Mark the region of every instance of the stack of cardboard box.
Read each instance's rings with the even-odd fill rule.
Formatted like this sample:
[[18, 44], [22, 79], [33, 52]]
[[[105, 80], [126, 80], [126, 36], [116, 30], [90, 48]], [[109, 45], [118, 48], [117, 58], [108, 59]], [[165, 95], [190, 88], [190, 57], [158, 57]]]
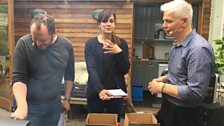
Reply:
[[[158, 126], [160, 125], [155, 117], [152, 113], [128, 113], [126, 114], [125, 115], [124, 126]], [[116, 126], [118, 125], [117, 120], [117, 115], [115, 114], [105, 114], [91, 113], [87, 115], [86, 122], [86, 126]]]

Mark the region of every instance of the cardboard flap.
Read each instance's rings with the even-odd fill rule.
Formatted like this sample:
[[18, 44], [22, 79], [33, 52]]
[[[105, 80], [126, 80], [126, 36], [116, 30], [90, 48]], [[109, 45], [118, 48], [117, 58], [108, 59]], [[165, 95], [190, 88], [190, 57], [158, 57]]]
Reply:
[[145, 124], [143, 125], [147, 124], [146, 125], [148, 124], [148, 126], [155, 125], [155, 126], [160, 124], [157, 123], [157, 120], [153, 114], [151, 113], [129, 113], [125, 115], [125, 119], [124, 123], [125, 125], [123, 126], [132, 126], [134, 124]]
[[95, 113], [91, 113], [87, 115], [86, 122], [86, 126], [92, 126], [90, 125], [94, 126], [92, 125], [98, 126], [96, 125], [103, 126], [101, 125], [108, 126], [116, 126], [117, 124], [117, 114], [103, 114], [105, 113], [101, 114]]

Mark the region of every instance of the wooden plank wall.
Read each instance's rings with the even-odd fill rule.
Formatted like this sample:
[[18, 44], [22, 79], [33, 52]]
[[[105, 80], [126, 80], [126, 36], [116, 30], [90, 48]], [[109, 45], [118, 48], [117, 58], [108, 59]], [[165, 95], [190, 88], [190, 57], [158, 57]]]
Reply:
[[74, 53], [76, 62], [80, 61], [84, 61], [84, 46], [86, 41], [91, 37], [95, 37], [99, 32], [99, 30], [95, 20], [92, 19], [91, 14], [93, 10], [102, 8], [104, 9], [106, 8], [114, 10], [117, 14], [117, 22], [115, 31], [117, 35], [123, 38], [128, 42], [130, 57], [132, 56], [132, 52], [133, 20], [133, 3], [129, 2], [82, 2], [74, 1], [68, 2], [60, 1], [56, 2], [52, 1], [42, 1], [37, 2], [30, 0], [23, 1], [19, 0], [15, 0], [14, 6], [15, 14], [15, 35], [16, 41], [23, 35], [29, 33], [29, 24], [32, 18], [31, 13], [32, 9], [43, 9], [47, 11], [51, 16], [55, 17], [57, 28], [57, 32], [67, 37], [71, 40], [74, 47]]
[[204, 38], [208, 40], [209, 34], [210, 19], [211, 11], [211, 0], [203, 0], [202, 5], [201, 3], [202, 13], [201, 11], [202, 16], [202, 20], [200, 21], [201, 25], [201, 34]]
[[2, 4], [7, 4], [8, 2], [8, 0], [1, 0], [0, 2], [0, 6]]
[[[83, 1], [79, 0], [70, 0], [69, 2], [66, 0], [14, 0], [14, 8], [15, 42], [23, 35], [29, 33], [29, 23], [31, 20], [31, 10], [39, 8], [44, 9], [51, 15], [55, 17], [59, 34], [62, 34], [69, 38], [73, 43], [76, 62], [84, 61], [84, 46], [86, 41], [91, 37], [96, 36], [99, 32], [96, 22], [91, 18], [91, 12], [96, 9], [103, 8], [109, 8], [117, 12], [117, 18], [116, 33], [121, 37], [127, 40], [129, 48], [130, 60], [132, 62], [133, 46], [133, 18], [134, 14], [133, 12], [134, 8], [133, 4], [139, 2], [143, 4], [150, 4], [156, 1], [156, 3], [161, 4], [170, 0], [130, 0], [127, 2], [120, 0], [115, 1], [111, 0], [110, 2], [99, 2], [93, 1], [91, 2], [87, 0]], [[190, 2], [195, 3], [199, 3], [201, 7], [199, 13], [198, 31], [203, 37], [208, 38], [210, 17], [211, 0], [189, 0]]]

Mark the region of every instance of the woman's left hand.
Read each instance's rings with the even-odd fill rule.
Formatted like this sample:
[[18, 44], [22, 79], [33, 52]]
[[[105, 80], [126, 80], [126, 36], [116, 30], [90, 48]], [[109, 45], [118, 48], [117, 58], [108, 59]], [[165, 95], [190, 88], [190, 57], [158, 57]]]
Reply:
[[111, 40], [106, 40], [103, 44], [103, 49], [105, 50], [104, 53], [106, 53], [117, 54], [121, 52], [123, 50], [117, 45], [119, 44], [115, 44], [110, 41]]

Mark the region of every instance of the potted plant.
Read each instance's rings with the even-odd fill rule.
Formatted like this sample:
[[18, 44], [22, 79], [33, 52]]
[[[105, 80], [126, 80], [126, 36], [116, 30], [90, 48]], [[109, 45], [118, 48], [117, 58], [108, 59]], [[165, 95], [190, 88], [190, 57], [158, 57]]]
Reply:
[[4, 73], [5, 77], [9, 77], [10, 65], [10, 58], [8, 54], [5, 58], [4, 69]]
[[217, 46], [214, 51], [215, 53], [215, 61], [216, 63], [215, 68], [215, 72], [219, 75], [220, 79], [219, 77], [219, 82], [222, 81], [224, 81], [224, 36], [219, 39], [215, 40], [214, 41], [214, 42]]

